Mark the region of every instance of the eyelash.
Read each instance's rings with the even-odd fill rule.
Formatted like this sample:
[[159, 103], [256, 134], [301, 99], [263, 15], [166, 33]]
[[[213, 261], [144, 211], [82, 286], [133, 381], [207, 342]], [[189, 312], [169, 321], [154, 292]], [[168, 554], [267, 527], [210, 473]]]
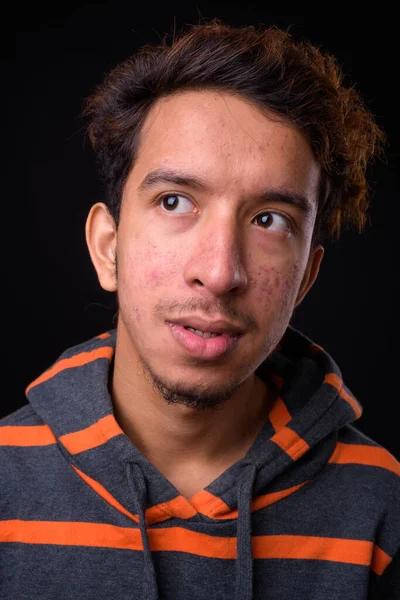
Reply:
[[[277, 215], [285, 220], [287, 225], [288, 230], [291, 234], [296, 228], [296, 227], [291, 218], [284, 214], [278, 211], [274, 211], [265, 211], [258, 214], [253, 218], [253, 221], [258, 218], [266, 214]], [[163, 195], [157, 199], [157, 205], [160, 206], [163, 201], [167, 198], [174, 196], [178, 197], [182, 197], [191, 202], [191, 200], [182, 194], [174, 193], [169, 193]], [[262, 226], [261, 229], [265, 229]], [[164, 212], [169, 212], [168, 210]]]

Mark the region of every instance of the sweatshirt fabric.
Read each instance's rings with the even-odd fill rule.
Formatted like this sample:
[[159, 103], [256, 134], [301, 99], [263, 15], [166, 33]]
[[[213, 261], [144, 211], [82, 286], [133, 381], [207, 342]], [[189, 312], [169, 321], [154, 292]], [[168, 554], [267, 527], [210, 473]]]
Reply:
[[56, 362], [26, 389], [29, 404], [0, 421], [0, 599], [5, 600], [252, 600], [400, 600], [400, 463], [387, 451], [351, 425], [361, 414], [361, 407], [342, 380], [339, 369], [327, 352], [289, 325], [279, 346], [255, 371], [278, 394], [270, 414], [246, 455], [188, 500], [156, 469], [125, 435], [115, 419], [108, 386], [116, 341], [115, 329], [65, 351]]

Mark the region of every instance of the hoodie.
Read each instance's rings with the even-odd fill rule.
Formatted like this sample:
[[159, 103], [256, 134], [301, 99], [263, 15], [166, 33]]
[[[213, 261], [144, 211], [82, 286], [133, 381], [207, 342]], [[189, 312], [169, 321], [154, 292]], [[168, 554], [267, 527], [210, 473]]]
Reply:
[[188, 501], [141, 453], [119, 427], [114, 416], [108, 385], [116, 342], [115, 329], [65, 351], [56, 362], [27, 388], [28, 405], [0, 421], [0, 599], [87, 600], [279, 600], [296, 599], [319, 600], [395, 600], [400, 598], [400, 465], [393, 456], [350, 424], [361, 415], [361, 406], [344, 384], [339, 369], [327, 352], [289, 325], [278, 347], [259, 367], [255, 373], [275, 389], [278, 398], [247, 454]]

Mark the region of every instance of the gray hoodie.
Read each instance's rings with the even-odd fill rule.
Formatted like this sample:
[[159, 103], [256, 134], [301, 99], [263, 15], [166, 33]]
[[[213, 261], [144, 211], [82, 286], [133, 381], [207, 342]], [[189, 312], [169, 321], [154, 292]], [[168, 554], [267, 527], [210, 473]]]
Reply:
[[115, 329], [65, 351], [59, 359], [27, 388], [28, 405], [0, 421], [0, 598], [6, 600], [87, 600], [296, 600], [389, 600], [400, 599], [400, 465], [393, 456], [350, 424], [361, 415], [361, 407], [344, 384], [333, 358], [302, 334], [289, 326], [278, 348], [255, 372], [277, 390], [277, 399], [269, 416], [247, 454], [188, 501], [129, 440], [115, 420], [107, 383], [116, 345]]

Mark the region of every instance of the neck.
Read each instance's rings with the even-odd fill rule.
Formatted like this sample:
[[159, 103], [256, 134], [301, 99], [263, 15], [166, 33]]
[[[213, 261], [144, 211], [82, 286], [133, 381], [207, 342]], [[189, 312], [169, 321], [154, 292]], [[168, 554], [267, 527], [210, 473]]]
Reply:
[[154, 388], [135, 357], [125, 334], [117, 337], [113, 372], [110, 382], [110, 388], [116, 420], [123, 431], [150, 462], [165, 474], [179, 466], [202, 468], [206, 469], [208, 464], [222, 471], [244, 456], [256, 437], [269, 413], [275, 398], [273, 393], [261, 379], [253, 373], [218, 410], [213, 409], [199, 410], [179, 404], [168, 404]]

